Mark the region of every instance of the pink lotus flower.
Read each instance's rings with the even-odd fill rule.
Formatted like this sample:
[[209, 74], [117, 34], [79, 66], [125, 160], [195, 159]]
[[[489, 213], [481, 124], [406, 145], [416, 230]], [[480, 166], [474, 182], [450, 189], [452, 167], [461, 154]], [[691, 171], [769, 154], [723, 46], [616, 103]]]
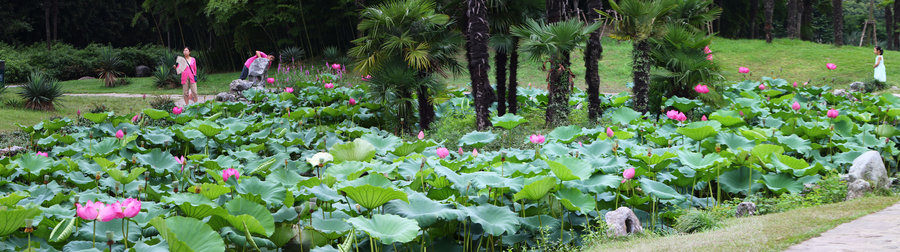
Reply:
[[134, 123], [138, 123], [136, 122], [138, 121], [140, 117], [139, 114], [137, 114], [130, 120]]
[[335, 64], [331, 64], [331, 68], [335, 70], [339, 70], [341, 69], [341, 65], [336, 63]]
[[97, 219], [102, 222], [107, 222], [116, 219], [124, 218], [124, 214], [123, 209], [121, 203], [117, 201], [115, 203], [107, 205], [101, 209], [98, 214]]
[[622, 183], [626, 182], [627, 180], [632, 179], [635, 175], [635, 170], [632, 166], [632, 168], [629, 168], [624, 171], [623, 172], [623, 178]]
[[361, 78], [363, 82], [364, 81], [369, 81], [371, 79], [371, 75], [368, 75], [364, 76]]
[[116, 138], [121, 139], [123, 138], [125, 134], [122, 130], [118, 130], [115, 135]]
[[180, 107], [174, 107], [172, 110], [173, 114], [178, 115], [180, 115], [183, 111], [184, 110]]
[[708, 54], [706, 57], [706, 58], [708, 61], [712, 61], [713, 60], [713, 56], [712, 54]]
[[606, 132], [607, 137], [612, 138], [614, 135], [614, 131], [609, 127], [607, 127]]
[[794, 88], [798, 87], [798, 83], [797, 82], [793, 82], [793, 84], [792, 84]]
[[440, 159], [443, 159], [449, 155], [449, 151], [447, 148], [441, 147], [436, 150], [436, 154], [438, 155]]
[[673, 119], [675, 119], [678, 113], [678, 111], [674, 110], [668, 110], [666, 114], [668, 118]]
[[275, 79], [270, 77], [271, 78], [267, 78], [267, 83], [271, 84], [275, 82]]
[[295, 90], [291, 87], [286, 87], [284, 90], [284, 92], [289, 93], [293, 93], [294, 91]]
[[44, 152], [39, 151], [35, 154], [39, 156], [49, 157], [49, 154], [45, 152]]
[[425, 137], [425, 135], [423, 131], [420, 131], [417, 136], [417, 137], [419, 140], [423, 140]]
[[701, 121], [708, 121], [708, 119], [706, 115], [704, 115], [701, 117]]
[[545, 136], [544, 136], [540, 134], [532, 134], [529, 138], [530, 142], [534, 144], [543, 144], [545, 141]]
[[687, 120], [687, 119], [684, 113], [680, 112], [679, 111], [678, 116], [676, 119], [677, 120], [680, 122], [683, 122]]
[[323, 86], [328, 89], [334, 88], [334, 84], [332, 83], [327, 83]]
[[236, 170], [233, 168], [229, 168], [222, 171], [223, 182], [227, 182], [229, 178], [233, 176], [235, 180], [238, 180], [240, 177], [240, 173]]
[[831, 63], [827, 63], [826, 66], [828, 70], [835, 70], [837, 66], [835, 64]]
[[808, 82], [804, 82], [803, 84], [804, 86], [808, 85]]
[[183, 172], [185, 165], [186, 161], [184, 156], [179, 157], [175, 157], [176, 163], [181, 164], [181, 172]]
[[76, 112], [77, 117], [80, 117], [81, 116], [81, 112], [79, 108]]
[[477, 148], [475, 149], [473, 149], [472, 155], [473, 157], [477, 157], [478, 155], [478, 153]]
[[143, 99], [146, 99], [146, 96], [148, 95], [144, 94], [142, 95]]
[[712, 52], [710, 48], [708, 47], [710, 46], [705, 46], [704, 50], [703, 50], [705, 54], [711, 54]]
[[801, 109], [801, 105], [796, 101], [792, 104], [791, 108], [796, 111], [799, 111]]
[[88, 221], [95, 220], [97, 217], [101, 209], [106, 207], [103, 203], [99, 202], [93, 202], [89, 200], [85, 205], [81, 205], [80, 203], [76, 203], [76, 215], [81, 218]]
[[839, 116], [839, 111], [833, 108], [827, 111], [827, 117], [834, 119]]
[[356, 105], [357, 103], [357, 102], [354, 98], [350, 98], [349, 101], [349, 105]]
[[460, 147], [459, 146], [458, 153], [461, 157], [462, 156], [464, 152], [462, 148]]
[[750, 72], [749, 68], [745, 67], [739, 67], [739, 73], [744, 74], [746, 74]]
[[694, 87], [695, 91], [701, 94], [704, 94], [709, 93], [709, 89], [707, 85], [701, 85], [699, 84]]
[[761, 90], [767, 89], [765, 88], [767, 87], [763, 84], [761, 84], [757, 87]]
[[578, 143], [579, 147], [583, 147], [583, 144], [580, 140]]
[[123, 213], [124, 217], [128, 218], [132, 218], [134, 217], [140, 212], [141, 208], [141, 201], [137, 199], [131, 198], [127, 198], [122, 205], [123, 209]]
[[675, 110], [671, 110], [667, 112], [667, 117], [673, 120], [680, 121], [678, 122], [683, 122], [688, 119], [686, 117], [682, 112], [680, 112]]

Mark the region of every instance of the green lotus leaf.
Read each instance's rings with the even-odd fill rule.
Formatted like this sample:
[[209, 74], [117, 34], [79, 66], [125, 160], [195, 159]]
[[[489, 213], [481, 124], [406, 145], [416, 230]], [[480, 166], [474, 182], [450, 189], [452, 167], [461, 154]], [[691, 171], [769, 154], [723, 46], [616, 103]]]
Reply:
[[[326, 219], [318, 218], [315, 213], [311, 220], [312, 228], [319, 232], [328, 239], [331, 240], [339, 238], [343, 236], [346, 232], [350, 231], [351, 226], [345, 219], [350, 217], [343, 213], [342, 217], [340, 213], [337, 217], [333, 215]], [[336, 212], [341, 213], [343, 212]]]
[[612, 122], [623, 125], [628, 124], [633, 121], [641, 117], [641, 113], [635, 111], [630, 108], [626, 107], [619, 107], [614, 111], [610, 113], [605, 113], [605, 117], [608, 117]]
[[574, 125], [569, 125], [567, 126], [561, 126], [556, 128], [547, 135], [549, 139], [555, 139], [561, 142], [566, 143], [570, 143], [578, 137], [582, 135], [582, 128]]
[[519, 226], [518, 218], [515, 213], [511, 211], [508, 207], [501, 207], [487, 204], [474, 207], [465, 207], [463, 211], [471, 220], [473, 222], [481, 225], [484, 233], [495, 236], [499, 236], [505, 234], [514, 234]]
[[699, 141], [718, 134], [718, 130], [720, 130], [721, 126], [720, 122], [714, 121], [702, 121], [698, 122], [694, 122], [690, 123], [683, 127], [679, 127], [676, 131], [680, 134], [684, 135], [696, 141]]
[[240, 182], [236, 188], [237, 192], [249, 198], [256, 199], [257, 203], [265, 203], [265, 205], [272, 207], [278, 207], [285, 199], [285, 192], [286, 188], [278, 185], [277, 183], [273, 183], [262, 181], [255, 177], [248, 177], [241, 178]]
[[417, 221], [394, 215], [374, 214], [371, 218], [355, 217], [347, 220], [349, 223], [359, 230], [366, 232], [370, 236], [377, 239], [381, 244], [389, 245], [397, 242], [404, 243], [409, 242], [416, 238], [419, 231]]
[[771, 154], [780, 154], [784, 153], [783, 147], [775, 145], [769, 144], [761, 144], [756, 146], [751, 150], [751, 154], [756, 157], [763, 161], [768, 160]]
[[738, 125], [744, 122], [743, 118], [738, 112], [727, 110], [721, 110], [713, 112], [708, 119], [713, 120], [720, 122], [724, 126], [729, 127], [733, 126]]
[[93, 122], [98, 124], [104, 122], [109, 117], [109, 113], [83, 113], [82, 116], [87, 119]]
[[397, 156], [406, 156], [412, 153], [420, 153], [425, 150], [425, 148], [436, 145], [430, 141], [416, 141], [404, 143], [397, 147], [392, 151], [388, 151]]
[[709, 154], [704, 157], [701, 153], [695, 153], [687, 151], [682, 151], [680, 150], [676, 152], [679, 160], [685, 165], [691, 168], [696, 169], [705, 169], [723, 160], [718, 154], [714, 153]]
[[15, 208], [9, 208], [4, 210], [0, 210], [0, 236], [6, 237], [6, 236], [16, 232], [20, 232], [19, 229], [26, 226], [25, 219], [32, 219], [35, 217], [40, 215], [42, 211], [38, 208], [26, 208], [19, 206]]
[[579, 211], [586, 214], [596, 209], [596, 200], [591, 196], [587, 194], [583, 193], [579, 190], [575, 188], [565, 188], [557, 192], [556, 196], [560, 201], [564, 207], [571, 211]]
[[[384, 137], [379, 135], [373, 134], [366, 134], [360, 138], [367, 141], [375, 147], [377, 153], [381, 155], [385, 154], [389, 151], [394, 149], [401, 144], [402, 140], [398, 137], [390, 135]], [[400, 156], [406, 156], [404, 155], [397, 155]]]
[[507, 113], [502, 116], [498, 117], [491, 118], [491, 123], [496, 127], [501, 127], [508, 130], [512, 129], [516, 127], [521, 124], [529, 122], [528, 120], [521, 116], [511, 113]]
[[151, 108], [147, 108], [149, 109], [144, 109], [142, 112], [152, 119], [154, 120], [158, 120], [169, 116], [169, 113], [165, 111], [160, 110]]
[[376, 151], [373, 145], [364, 139], [358, 138], [352, 142], [332, 145], [332, 146], [329, 152], [334, 158], [334, 163], [340, 163], [346, 161], [368, 161], [375, 157]]
[[675, 96], [666, 100], [665, 105], [667, 107], [674, 107], [680, 111], [689, 111], [693, 109], [702, 105], [703, 104], [699, 100], [683, 98], [681, 97]]
[[246, 199], [238, 198], [230, 201], [224, 206], [230, 216], [221, 216], [227, 219], [233, 227], [241, 229], [246, 225], [250, 232], [262, 235], [267, 237], [271, 236], [275, 229], [274, 217], [272, 215], [264, 206]]
[[49, 237], [49, 241], [54, 242], [58, 242], [66, 240], [73, 232], [75, 228], [76, 217], [72, 217], [64, 219], [57, 224], [53, 229]]
[[530, 200], [535, 201], [539, 200], [545, 196], [557, 185], [556, 178], [547, 176], [533, 181], [526, 185], [518, 192], [514, 194], [514, 201], [517, 201], [521, 199], [526, 199]]
[[179, 173], [181, 166], [177, 163], [172, 155], [167, 153], [162, 152], [160, 149], [154, 149], [146, 154], [135, 154], [136, 159], [140, 164], [150, 166], [154, 174], [159, 175], [165, 174], [166, 172], [173, 173]]
[[676, 199], [682, 199], [683, 196], [666, 184], [645, 178], [640, 178], [640, 188], [645, 192], [658, 198], [663, 200]]
[[468, 146], [476, 148], [480, 148], [487, 144], [493, 142], [496, 138], [496, 134], [489, 132], [484, 132], [475, 131], [468, 133], [458, 140], [460, 145]]
[[26, 154], [12, 162], [20, 168], [29, 173], [33, 175], [40, 175], [51, 168], [52, 162], [51, 158], [46, 157], [34, 154]]
[[875, 134], [879, 137], [885, 137], [889, 138], [895, 136], [897, 136], [900, 132], [894, 127], [890, 125], [884, 124], [880, 125], [875, 128]]
[[593, 172], [592, 166], [588, 163], [580, 159], [566, 156], [558, 159], [555, 161], [546, 160], [547, 163], [556, 177], [563, 181], [576, 180], [583, 180], [589, 178]]
[[[754, 181], [751, 190], [754, 192], [762, 188], [763, 184], [754, 182], [759, 180], [762, 175], [760, 172], [746, 167], [740, 167], [742, 168], [724, 172], [720, 175], [717, 180], [725, 192], [732, 193], [743, 193], [747, 196], [748, 182]], [[752, 170], [752, 178], [749, 177]]]
[[726, 146], [730, 149], [737, 150], [745, 150], [750, 151], [756, 144], [752, 141], [745, 138], [745, 137], [730, 133], [722, 133], [717, 136], [716, 142]]
[[347, 197], [348, 197], [367, 209], [374, 209], [392, 200], [400, 200], [408, 202], [408, 197], [406, 193], [392, 188], [383, 188], [367, 184], [360, 186], [350, 186], [339, 189], [340, 191], [346, 193]]
[[393, 213], [408, 218], [416, 220], [420, 228], [425, 228], [433, 224], [439, 219], [448, 220], [454, 220], [458, 219], [460, 214], [459, 210], [453, 209], [428, 198], [422, 194], [414, 193], [408, 197], [409, 202], [397, 201], [391, 201], [385, 205], [385, 212]]
[[778, 193], [789, 192], [795, 194], [801, 192], [803, 189], [803, 184], [797, 181], [791, 176], [784, 174], [778, 174], [773, 173], [769, 174], [762, 175], [762, 179], [765, 184], [768, 188], [774, 192]]
[[119, 169], [115, 168], [110, 168], [104, 170], [109, 176], [123, 185], [128, 184], [135, 180], [139, 176], [146, 171], [146, 168], [140, 167], [136, 167], [138, 168], [134, 168], [129, 172], [125, 172]]
[[151, 220], [150, 224], [154, 226], [169, 246], [169, 251], [189, 251], [202, 252], [225, 251], [225, 244], [221, 236], [208, 225], [197, 219], [177, 216], [164, 219], [157, 217]]

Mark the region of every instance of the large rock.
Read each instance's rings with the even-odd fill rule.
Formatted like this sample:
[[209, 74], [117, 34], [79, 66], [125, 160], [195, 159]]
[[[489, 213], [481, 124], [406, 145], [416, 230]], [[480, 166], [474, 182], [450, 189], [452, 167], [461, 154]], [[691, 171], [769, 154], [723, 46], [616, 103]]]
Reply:
[[252, 82], [238, 79], [234, 80], [230, 83], [230, 91], [234, 93], [242, 92], [243, 91], [251, 88], [252, 84]]
[[739, 218], [742, 217], [755, 215], [757, 208], [755, 204], [751, 202], [741, 202], [737, 207], [735, 216]]
[[858, 179], [848, 185], [848, 189], [847, 193], [846, 200], [850, 200], [864, 196], [867, 192], [871, 192], [872, 188], [870, 184], [866, 180]]
[[219, 102], [232, 102], [237, 101], [237, 96], [236, 96], [233, 94], [226, 92], [222, 92], [218, 94], [217, 93], [215, 100]]
[[854, 82], [850, 84], [849, 92], [861, 92], [865, 91], [865, 83], [861, 82]]
[[855, 101], [859, 101], [851, 94], [853, 93], [848, 92], [843, 89], [836, 89], [831, 93], [835, 96], [838, 96], [847, 98], [848, 100]]
[[881, 155], [876, 151], [868, 151], [856, 158], [853, 162], [846, 177], [848, 184], [851, 184], [858, 180], [865, 180], [872, 184], [872, 188], [877, 188], [890, 189], [890, 180]]
[[642, 227], [640, 221], [630, 208], [625, 207], [621, 207], [614, 211], [607, 212], [605, 216], [606, 223], [609, 228], [610, 233], [616, 236], [624, 236], [629, 234], [642, 232]]
[[135, 77], [147, 77], [151, 75], [152, 74], [152, 70], [148, 66], [142, 65], [140, 65], [135, 67]]
[[250, 66], [249, 71], [249, 76], [262, 76], [265, 74], [268, 67], [269, 61], [267, 58], [256, 58], [258, 59], [254, 60]]
[[25, 153], [23, 152], [28, 151], [24, 148], [19, 146], [11, 146], [13, 147], [4, 148], [0, 149], [0, 156], [14, 156], [20, 153]]

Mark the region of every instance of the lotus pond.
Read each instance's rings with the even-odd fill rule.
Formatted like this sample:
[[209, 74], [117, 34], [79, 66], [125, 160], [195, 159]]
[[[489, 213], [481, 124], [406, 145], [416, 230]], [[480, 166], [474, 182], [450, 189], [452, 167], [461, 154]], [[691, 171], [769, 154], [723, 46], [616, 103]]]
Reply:
[[[512, 113], [492, 119], [496, 128], [490, 132], [470, 132], [456, 143], [423, 137], [404, 139], [382, 129], [385, 110], [380, 104], [364, 102], [364, 84], [323, 89], [321, 82], [301, 81], [292, 84], [293, 93], [245, 91], [251, 103], [205, 103], [185, 108], [181, 113], [148, 109], [139, 114], [88, 113], [79, 118], [50, 120], [21, 128], [31, 135], [34, 152], [0, 158], [0, 250], [72, 251], [109, 250], [162, 251], [312, 250], [319, 251], [407, 251], [434, 248], [453, 251], [535, 248], [548, 244], [583, 245], [582, 235], [595, 230], [604, 213], [620, 206], [632, 207], [648, 230], [668, 230], [680, 209], [705, 208], [752, 193], [771, 196], [799, 192], [828, 173], [846, 170], [853, 159], [866, 150], [880, 150], [891, 168], [896, 170], [897, 140], [896, 118], [900, 115], [900, 100], [892, 95], [855, 94], [856, 101], [832, 95], [828, 87], [794, 86], [784, 80], [766, 78], [718, 87], [727, 105], [717, 108], [698, 100], [675, 97], [665, 102], [676, 115], [643, 117], [628, 107], [628, 94], [605, 97], [604, 121], [595, 127], [561, 126], [543, 135], [519, 140], [533, 148], [487, 148], [503, 134], [529, 121]], [[438, 107], [439, 114], [452, 111], [471, 114], [470, 98], [459, 90]], [[546, 91], [523, 87], [519, 99], [525, 107], [540, 108], [546, 104]], [[573, 107], [585, 101], [583, 92], [570, 99]]]

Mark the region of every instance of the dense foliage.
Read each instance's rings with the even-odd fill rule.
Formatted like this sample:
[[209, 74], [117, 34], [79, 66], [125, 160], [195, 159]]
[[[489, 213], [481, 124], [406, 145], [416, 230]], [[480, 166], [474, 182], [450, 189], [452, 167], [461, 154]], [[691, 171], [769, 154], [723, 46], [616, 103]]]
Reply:
[[[157, 59], [166, 52], [165, 48], [153, 45], [145, 45], [130, 47], [110, 48], [108, 53], [103, 51], [108, 47], [97, 44], [91, 44], [83, 48], [77, 48], [67, 44], [55, 43], [53, 49], [49, 51], [39, 45], [27, 46], [14, 46], [0, 43], [0, 54], [6, 62], [5, 83], [24, 83], [31, 72], [39, 71], [51, 77], [61, 80], [71, 80], [87, 76], [92, 77], [98, 77], [98, 69], [102, 68], [111, 71], [121, 72], [125, 76], [134, 76], [136, 66], [143, 65], [151, 67], [156, 66]], [[118, 63], [109, 62], [113, 57]]]

